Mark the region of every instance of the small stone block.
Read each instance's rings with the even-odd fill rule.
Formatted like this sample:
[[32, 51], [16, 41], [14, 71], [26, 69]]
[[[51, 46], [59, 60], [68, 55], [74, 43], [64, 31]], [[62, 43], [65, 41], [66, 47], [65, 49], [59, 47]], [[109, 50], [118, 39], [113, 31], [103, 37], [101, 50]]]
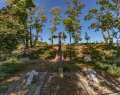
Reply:
[[29, 57], [25, 57], [27, 58], [20, 58], [20, 61], [29, 61]]
[[58, 73], [61, 78], [63, 78], [63, 68], [58, 68]]
[[105, 56], [102, 56], [102, 59], [105, 59]]

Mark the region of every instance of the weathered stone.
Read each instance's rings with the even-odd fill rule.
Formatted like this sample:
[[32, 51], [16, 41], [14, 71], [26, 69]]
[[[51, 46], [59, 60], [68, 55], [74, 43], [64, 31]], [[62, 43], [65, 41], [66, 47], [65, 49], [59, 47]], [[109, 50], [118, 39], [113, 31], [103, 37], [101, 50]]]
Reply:
[[92, 70], [88, 68], [87, 71], [84, 72], [88, 75], [86, 76], [90, 76], [88, 77], [91, 81], [91, 78], [96, 84], [98, 82], [96, 77], [94, 73], [97, 73], [94, 71], [90, 71]]
[[62, 79], [63, 77], [63, 68], [58, 68], [58, 74]]
[[90, 55], [84, 55], [84, 60], [86, 61], [91, 60], [91, 59]]
[[80, 74], [76, 72], [75, 75], [77, 78], [82, 84], [84, 88], [88, 95], [95, 95], [94, 91], [89, 87], [87, 82], [83, 79], [82, 78]]
[[[27, 75], [30, 75], [28, 79], [26, 84], [29, 85], [30, 85], [32, 80], [33, 80], [34, 75], [37, 75], [38, 77], [38, 72], [37, 72], [34, 70], [31, 71], [33, 72], [28, 72]], [[35, 82], [36, 77], [34, 80]]]

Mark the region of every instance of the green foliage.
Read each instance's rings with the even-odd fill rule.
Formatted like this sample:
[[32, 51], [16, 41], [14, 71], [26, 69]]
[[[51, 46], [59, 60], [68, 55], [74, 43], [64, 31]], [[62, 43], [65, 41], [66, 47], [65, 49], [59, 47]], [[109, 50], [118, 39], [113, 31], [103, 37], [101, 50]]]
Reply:
[[108, 73], [117, 77], [120, 77], [120, 64], [119, 63], [120, 61], [107, 61], [103, 60], [105, 61], [96, 61], [94, 64], [96, 69], [101, 69], [105, 71], [106, 72], [107, 70]]
[[[77, 32], [76, 37], [74, 32], [72, 35], [72, 37], [75, 39], [73, 40], [77, 42], [82, 40], [80, 37], [81, 33], [82, 32], [78, 30], [79, 28], [81, 30], [81, 27], [83, 26], [79, 25], [80, 21], [78, 18], [76, 18], [78, 15], [82, 13], [81, 10], [82, 9], [86, 6], [85, 4], [81, 4], [79, 0], [77, 3], [77, 0], [73, 0], [73, 2], [75, 6], [71, 7], [70, 4], [69, 0], [68, 3], [66, 0], [67, 7], [69, 7], [67, 11], [66, 9], [66, 12], [63, 14], [68, 14], [68, 16], [72, 21], [74, 26], [73, 26], [75, 30], [77, 30]], [[76, 7], [76, 8], [75, 9], [75, 7]]]
[[53, 46], [53, 33], [57, 30], [56, 25], [59, 25], [61, 20], [62, 15], [60, 15], [60, 13], [62, 9], [61, 5], [60, 7], [58, 7], [57, 6], [53, 8], [48, 12], [54, 15], [53, 20], [50, 20], [50, 23], [51, 21], [54, 25], [49, 27], [49, 29], [52, 31], [50, 31], [52, 35], [52, 37], [48, 39], [51, 40]]
[[58, 46], [58, 44], [57, 44], [52, 45], [55, 47], [56, 46]]
[[98, 51], [94, 45], [90, 45], [90, 43], [88, 47], [83, 49], [82, 52], [84, 54], [90, 54], [91, 56], [91, 58], [100, 58], [100, 54], [101, 56], [99, 49]]
[[85, 34], [85, 40], [87, 40], [87, 44], [89, 39], [90, 41], [90, 35], [89, 37], [86, 31]]
[[47, 42], [43, 42], [42, 46], [44, 47], [48, 47], [48, 46]]
[[[24, 63], [16, 63], [12, 62], [14, 63], [4, 63], [0, 65], [0, 72], [4, 73], [6, 75], [13, 74], [17, 71], [19, 71], [25, 67], [27, 65]], [[3, 77], [2, 80], [4, 77], [3, 75]]]
[[50, 66], [52, 67], [51, 68], [53, 72], [57, 71], [57, 66], [58, 65], [54, 64]]
[[7, 86], [0, 86], [0, 94], [4, 93], [7, 89]]
[[76, 51], [74, 46], [71, 46], [71, 49], [69, 45], [66, 45], [66, 48], [64, 56], [66, 58], [68, 56], [70, 57], [68, 58], [76, 57], [78, 53], [76, 52], [78, 51]]
[[70, 72], [72, 70], [67, 66], [62, 66], [63, 70], [63, 72]]
[[102, 82], [100, 82], [99, 85], [103, 87], [104, 86], [106, 85]]
[[57, 49], [56, 51], [56, 49], [52, 49], [47, 52], [48, 56], [45, 57], [49, 58], [55, 58], [56, 54]]

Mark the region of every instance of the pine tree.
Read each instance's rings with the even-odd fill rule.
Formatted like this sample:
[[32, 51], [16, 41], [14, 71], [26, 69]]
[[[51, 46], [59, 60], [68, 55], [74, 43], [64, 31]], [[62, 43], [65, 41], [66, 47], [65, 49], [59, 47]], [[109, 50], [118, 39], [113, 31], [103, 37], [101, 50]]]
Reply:
[[74, 24], [74, 27], [76, 31], [76, 37], [74, 33], [73, 34], [74, 41], [76, 41], [76, 44], [80, 41], [83, 39], [79, 36], [81, 36], [81, 32], [82, 31], [78, 31], [79, 28], [81, 30], [81, 27], [83, 26], [79, 25], [80, 21], [81, 20], [76, 17], [80, 17], [77, 15], [82, 14], [81, 9], [83, 9], [86, 5], [85, 4], [81, 4], [80, 1], [81, 0], [79, 0], [77, 4], [77, 0], [72, 0], [75, 5], [74, 7], [70, 7], [70, 2], [69, 1], [67, 2], [66, 0], [67, 7], [69, 7], [68, 11], [67, 9], [66, 12], [63, 14], [68, 14], [69, 16], [68, 17], [72, 19]]
[[89, 41], [91, 37], [89, 36], [88, 35], [86, 31], [85, 33], [85, 37], [84, 37], [86, 41], [87, 39], [87, 46], [88, 44], [88, 39]]

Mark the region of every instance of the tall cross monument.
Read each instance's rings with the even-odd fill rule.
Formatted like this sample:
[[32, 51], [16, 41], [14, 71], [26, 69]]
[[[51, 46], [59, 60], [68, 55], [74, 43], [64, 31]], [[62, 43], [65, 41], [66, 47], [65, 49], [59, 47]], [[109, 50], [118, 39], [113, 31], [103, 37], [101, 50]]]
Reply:
[[[66, 36], [61, 36], [62, 33], [61, 32], [57, 33], [60, 35], [58, 36], [54, 35], [53, 38], [59, 38], [59, 43], [58, 52], [56, 52], [56, 56], [55, 60], [56, 60], [60, 59], [60, 57], [61, 53], [62, 53], [62, 61], [63, 59], [64, 61], [63, 52], [61, 52], [61, 38], [66, 38]], [[61, 61], [61, 60], [60, 60], [60, 61]]]

